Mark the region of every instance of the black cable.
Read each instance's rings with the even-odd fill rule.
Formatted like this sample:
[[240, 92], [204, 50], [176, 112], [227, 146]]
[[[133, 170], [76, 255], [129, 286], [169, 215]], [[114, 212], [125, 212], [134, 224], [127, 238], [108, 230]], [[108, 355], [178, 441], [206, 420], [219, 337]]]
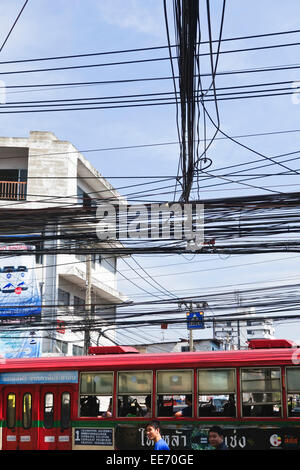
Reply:
[[3, 49], [10, 36], [18, 21], [29, 0], [26, 0], [23, 6], [15, 20], [8, 33], [5, 39], [0, 48], [0, 52], [2, 52]]
[[[56, 60], [78, 58], [115, 54], [132, 53], [154, 50], [165, 49], [170, 47], [175, 49], [177, 46], [176, 44], [168, 46], [156, 46], [141, 48], [128, 49], [122, 50], [106, 51], [91, 53], [75, 54], [71, 55], [57, 56], [37, 58], [25, 59], [14, 60], [8, 61], [4, 61], [0, 62], [0, 65], [31, 62], [42, 61]], [[295, 34], [300, 32], [300, 30], [292, 30], [288, 31], [259, 34], [257, 35], [244, 36], [229, 38], [224, 38], [220, 41], [226, 42], [249, 39], [260, 38], [275, 36], [285, 35], [290, 34]], [[201, 41], [197, 44], [201, 45], [208, 44], [210, 41]], [[273, 47], [279, 47], [282, 45], [276, 45], [272, 46], [265, 46], [266, 48]], [[300, 43], [284, 44], [282, 46], [289, 45], [297, 45]], [[213, 42], [219, 42], [219, 40], [213, 40]], [[249, 49], [253, 51], [253, 48]]]

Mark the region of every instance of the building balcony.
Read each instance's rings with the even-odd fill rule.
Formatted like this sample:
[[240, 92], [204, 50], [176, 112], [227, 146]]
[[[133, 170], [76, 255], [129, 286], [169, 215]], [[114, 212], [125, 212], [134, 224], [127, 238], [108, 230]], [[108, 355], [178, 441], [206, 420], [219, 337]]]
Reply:
[[27, 182], [5, 181], [0, 181], [0, 200], [26, 200], [27, 184]]
[[[91, 281], [93, 293], [102, 298], [105, 302], [110, 303], [121, 303], [129, 301], [128, 297], [123, 294], [111, 286], [99, 279], [99, 275], [98, 277], [92, 276]], [[86, 287], [86, 274], [85, 270], [82, 270], [76, 266], [62, 265], [58, 267], [58, 273], [61, 278], [65, 280], [70, 282], [81, 289], [85, 291]]]

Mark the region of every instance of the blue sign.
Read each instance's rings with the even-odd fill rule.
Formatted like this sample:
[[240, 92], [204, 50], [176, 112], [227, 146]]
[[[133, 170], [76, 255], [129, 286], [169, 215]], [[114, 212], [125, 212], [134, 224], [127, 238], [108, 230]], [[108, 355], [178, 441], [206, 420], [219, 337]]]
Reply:
[[[0, 245], [0, 255], [2, 250], [20, 249], [20, 256], [13, 255], [11, 256], [0, 257], [0, 316], [11, 317], [18, 317], [36, 315], [41, 314], [41, 294], [37, 284], [34, 247], [30, 245], [23, 245], [19, 246], [11, 245]], [[33, 255], [22, 255], [22, 253], [31, 251]]]
[[28, 331], [24, 332], [16, 330], [14, 331], [0, 331], [0, 356], [6, 359], [23, 358], [29, 358], [40, 357], [42, 352], [41, 343], [41, 338], [36, 336], [34, 331]]
[[204, 323], [204, 312], [188, 312], [187, 315], [187, 328], [190, 329], [203, 329], [205, 328]]
[[48, 371], [44, 372], [24, 372], [0, 373], [0, 384], [48, 384], [71, 383], [78, 383], [78, 371]]

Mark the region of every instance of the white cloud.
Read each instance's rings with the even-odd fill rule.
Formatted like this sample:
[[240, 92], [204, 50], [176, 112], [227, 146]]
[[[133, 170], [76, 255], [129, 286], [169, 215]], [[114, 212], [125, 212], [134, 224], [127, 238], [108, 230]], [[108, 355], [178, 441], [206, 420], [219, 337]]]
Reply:
[[110, 24], [118, 26], [122, 28], [131, 29], [139, 33], [147, 34], [165, 39], [165, 35], [163, 11], [163, 6], [161, 1], [155, 0], [129, 0], [125, 2], [122, 0], [102, 0], [96, 4], [103, 20]]

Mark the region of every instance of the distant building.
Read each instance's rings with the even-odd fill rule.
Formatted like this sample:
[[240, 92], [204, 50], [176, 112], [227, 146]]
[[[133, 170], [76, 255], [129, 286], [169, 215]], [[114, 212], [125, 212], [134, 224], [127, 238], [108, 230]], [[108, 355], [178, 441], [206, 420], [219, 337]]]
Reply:
[[[51, 132], [30, 132], [29, 138], [20, 138], [0, 137], [0, 209], [9, 209], [12, 214], [14, 210], [23, 211], [25, 216], [28, 210], [46, 210], [60, 208], [64, 211], [68, 211], [70, 207], [91, 207], [94, 203], [93, 198], [109, 199], [114, 198], [123, 200], [110, 184], [70, 142], [61, 141]], [[36, 254], [36, 277], [43, 303], [41, 318], [55, 325], [58, 318], [82, 322], [86, 291], [86, 255]], [[111, 309], [105, 312], [115, 316], [116, 305], [128, 299], [118, 291], [116, 273], [117, 257], [93, 254], [91, 268], [92, 304], [112, 305]], [[78, 331], [83, 323], [73, 332], [65, 330], [62, 324], [56, 329], [46, 331], [42, 334], [40, 355], [77, 355], [83, 353], [83, 333]], [[56, 226], [45, 223], [44, 233], [52, 235], [64, 229], [57, 220]], [[35, 248], [42, 249], [48, 247], [52, 249], [60, 246], [60, 241], [55, 240], [37, 244]], [[100, 344], [110, 344], [103, 336]], [[34, 323], [28, 328], [34, 331]], [[114, 339], [114, 332], [110, 332], [110, 337]], [[80, 317], [75, 317], [78, 312], [82, 313]], [[99, 337], [95, 333], [94, 340]], [[53, 307], [59, 304], [59, 308]]]
[[248, 349], [248, 341], [255, 339], [274, 339], [275, 331], [272, 320], [249, 320], [245, 321], [241, 320], [239, 322], [235, 321], [229, 321], [216, 323], [214, 329], [215, 333], [215, 337], [221, 341], [223, 345], [223, 349]]
[[[188, 340], [184, 339], [180, 339], [178, 342], [174, 341], [162, 342], [147, 344], [130, 344], [142, 353], [149, 353], [156, 354], [154, 353], [181, 352], [185, 352], [189, 351], [189, 345]], [[213, 351], [221, 349], [221, 342], [217, 339], [197, 339], [193, 341], [195, 351]]]

